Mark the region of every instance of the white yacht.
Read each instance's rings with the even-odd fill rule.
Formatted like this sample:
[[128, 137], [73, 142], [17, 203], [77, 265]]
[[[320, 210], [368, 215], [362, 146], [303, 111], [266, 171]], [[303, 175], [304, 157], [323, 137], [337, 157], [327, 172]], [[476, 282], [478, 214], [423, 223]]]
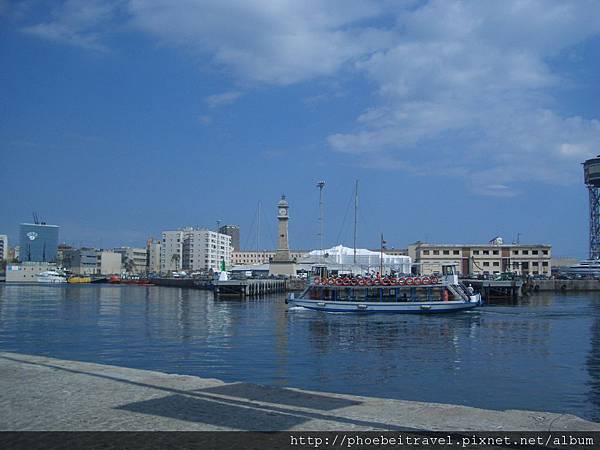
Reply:
[[37, 282], [42, 283], [67, 283], [67, 277], [57, 271], [51, 270], [42, 272], [37, 275]]
[[574, 275], [600, 276], [600, 260], [582, 260], [582, 261], [563, 270], [562, 273]]

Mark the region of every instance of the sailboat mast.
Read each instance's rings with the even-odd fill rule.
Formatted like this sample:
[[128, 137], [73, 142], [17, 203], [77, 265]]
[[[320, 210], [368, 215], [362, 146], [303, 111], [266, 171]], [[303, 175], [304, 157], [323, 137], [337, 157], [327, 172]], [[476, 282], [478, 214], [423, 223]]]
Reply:
[[256, 238], [257, 246], [257, 255], [260, 250], [260, 226], [261, 206], [261, 201], [258, 202], [257, 219], [257, 234]]
[[358, 200], [358, 180], [356, 180], [355, 183], [355, 190], [354, 213], [354, 224], [353, 247], [353, 262], [355, 266], [356, 264], [356, 251], [357, 229], [357, 222]]

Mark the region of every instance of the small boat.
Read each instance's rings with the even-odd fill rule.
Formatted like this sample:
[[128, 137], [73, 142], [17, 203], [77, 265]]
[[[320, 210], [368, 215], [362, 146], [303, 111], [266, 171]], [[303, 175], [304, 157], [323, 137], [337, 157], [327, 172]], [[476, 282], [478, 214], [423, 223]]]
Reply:
[[50, 270], [48, 271], [40, 272], [37, 276], [37, 283], [67, 283], [67, 277], [57, 271]]
[[73, 276], [69, 278], [68, 279], [68, 283], [73, 284], [83, 284], [90, 283], [92, 282], [92, 278], [88, 276]]
[[590, 277], [600, 277], [600, 260], [595, 260], [583, 260], [576, 264], [572, 265], [565, 269], [561, 271], [562, 274], [567, 275], [578, 275]]
[[296, 298], [292, 292], [285, 301], [290, 305], [302, 307], [313, 310], [328, 312], [374, 313], [414, 313], [427, 314], [452, 312], [468, 310], [481, 305], [481, 295], [474, 292], [460, 283], [453, 266], [442, 266], [443, 276], [419, 276], [391, 277], [318, 277]]

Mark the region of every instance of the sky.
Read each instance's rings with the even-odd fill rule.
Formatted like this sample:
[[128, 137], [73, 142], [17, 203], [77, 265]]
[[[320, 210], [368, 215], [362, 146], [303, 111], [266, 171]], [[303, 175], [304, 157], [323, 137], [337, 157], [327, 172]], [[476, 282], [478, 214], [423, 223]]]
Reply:
[[239, 224], [243, 249], [275, 248], [277, 203], [283, 193], [290, 203], [290, 246], [297, 249], [319, 248], [319, 193], [315, 183], [324, 180], [324, 245], [352, 245], [354, 183], [359, 180], [358, 246], [377, 247], [382, 232], [389, 247], [404, 247], [418, 240], [437, 243], [483, 243], [500, 234], [507, 242], [552, 244], [555, 256], [587, 256], [588, 207], [581, 162], [600, 153], [600, 1], [467, 1], [277, 0], [209, 1], [128, 0], [0, 1], [0, 191], [0, 231], [15, 245], [20, 222], [30, 222], [34, 211], [46, 222], [61, 225], [60, 240], [78, 246], [142, 246], [162, 231], [187, 226], [215, 228], [218, 224]]

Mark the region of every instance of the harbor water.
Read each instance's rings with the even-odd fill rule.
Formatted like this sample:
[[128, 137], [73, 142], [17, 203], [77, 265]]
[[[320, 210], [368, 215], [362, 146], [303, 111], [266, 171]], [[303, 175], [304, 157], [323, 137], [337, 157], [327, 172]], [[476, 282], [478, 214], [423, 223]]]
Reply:
[[443, 315], [354, 315], [321, 313], [300, 309], [288, 309], [282, 295], [243, 300], [215, 300], [210, 292], [189, 289], [149, 286], [87, 285], [42, 286], [4, 284], [0, 284], [0, 350], [221, 379], [229, 382], [238, 381], [380, 397], [466, 405], [491, 409], [522, 409], [569, 413], [600, 422], [600, 294], [539, 294], [522, 299], [518, 305], [486, 306], [473, 311]]

